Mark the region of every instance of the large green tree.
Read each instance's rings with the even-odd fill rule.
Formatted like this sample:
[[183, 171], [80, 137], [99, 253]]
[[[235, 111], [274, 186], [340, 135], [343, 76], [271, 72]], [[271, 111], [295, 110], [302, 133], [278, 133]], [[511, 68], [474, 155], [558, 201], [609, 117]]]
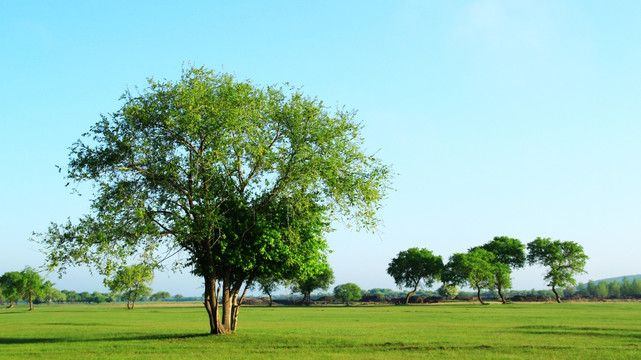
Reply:
[[530, 264], [539, 264], [545, 266], [547, 269], [544, 279], [548, 281], [548, 285], [552, 287], [557, 302], [561, 302], [560, 297], [556, 289], [558, 287], [563, 287], [571, 285], [576, 285], [575, 275], [581, 273], [585, 273], [585, 267], [588, 257], [584, 252], [583, 247], [575, 242], [570, 241], [552, 240], [549, 238], [538, 238], [527, 244], [528, 253], [527, 259]]
[[506, 300], [502, 290], [511, 288], [511, 273], [513, 269], [522, 268], [526, 261], [525, 246], [520, 240], [504, 236], [497, 236], [491, 241], [479, 247], [490, 252], [494, 255], [494, 263], [506, 265], [504, 266], [495, 266], [495, 279], [494, 283], [502, 303], [505, 304]]
[[419, 286], [422, 285], [428, 288], [437, 280], [440, 280], [442, 272], [444, 267], [442, 257], [434, 255], [430, 250], [424, 249], [420, 249], [415, 247], [401, 252], [390, 262], [387, 269], [387, 273], [394, 278], [395, 282], [399, 288], [406, 287], [411, 288], [406, 297], [405, 303], [407, 304], [412, 295], [416, 292]]
[[247, 286], [260, 276], [293, 279], [317, 273], [326, 266], [327, 244], [324, 238], [332, 219], [342, 220], [359, 228], [371, 229], [378, 223], [376, 213], [389, 186], [389, 169], [375, 157], [364, 153], [360, 124], [354, 121], [355, 112], [340, 110], [331, 111], [316, 99], [304, 96], [296, 89], [276, 87], [258, 87], [247, 81], [238, 81], [230, 75], [189, 67], [177, 82], [150, 80], [149, 87], [136, 96], [125, 92], [123, 106], [97, 123], [72, 148], [67, 176], [75, 182], [92, 181], [97, 189], [90, 212], [76, 223], [52, 224], [46, 233], [36, 237], [47, 247], [49, 266], [63, 270], [71, 264], [86, 263], [97, 266], [107, 275], [128, 258], [149, 263], [160, 262], [167, 254], [158, 250], [181, 251], [187, 260], [185, 265], [204, 280], [205, 302], [212, 334], [232, 333], [236, 329], [238, 314]]
[[113, 277], [105, 280], [105, 284], [114, 294], [123, 294], [127, 299], [127, 309], [133, 309], [138, 298], [151, 293], [151, 289], [148, 285], [153, 281], [153, 269], [144, 264], [136, 264], [129, 266], [123, 266], [116, 271]]
[[474, 248], [466, 253], [457, 253], [452, 255], [445, 267], [444, 276], [445, 283], [461, 285], [467, 284], [477, 290], [477, 298], [481, 304], [486, 304], [481, 297], [481, 289], [493, 289], [495, 286], [495, 276], [497, 271], [496, 267], [507, 267], [507, 265], [495, 262], [494, 255], [490, 252], [481, 248]]

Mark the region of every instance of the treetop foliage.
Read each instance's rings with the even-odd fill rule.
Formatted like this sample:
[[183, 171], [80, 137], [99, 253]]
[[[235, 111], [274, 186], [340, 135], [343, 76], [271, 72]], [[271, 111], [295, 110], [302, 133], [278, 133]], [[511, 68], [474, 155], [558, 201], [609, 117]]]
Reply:
[[348, 283], [339, 285], [334, 288], [334, 297], [343, 301], [348, 306], [350, 301], [356, 301], [360, 300], [362, 296], [360, 287], [354, 283]]
[[494, 254], [494, 261], [507, 265], [511, 268], [522, 268], [526, 262], [526, 256], [525, 251], [526, 247], [520, 240], [504, 236], [498, 236], [493, 238], [493, 240], [481, 246], [480, 247]]
[[549, 268], [544, 278], [550, 286], [561, 286], [576, 285], [574, 274], [585, 272], [584, 268], [588, 258], [584, 253], [582, 246], [572, 241], [551, 240], [550, 238], [541, 238], [539, 237], [527, 245], [528, 251], [527, 259], [530, 264], [540, 264]]
[[426, 287], [430, 287], [435, 281], [440, 279], [443, 268], [443, 264], [442, 257], [434, 255], [429, 249], [420, 249], [415, 247], [404, 251], [399, 252], [397, 256], [390, 262], [387, 269], [387, 273], [394, 278], [395, 283], [400, 287], [416, 288], [422, 284]]

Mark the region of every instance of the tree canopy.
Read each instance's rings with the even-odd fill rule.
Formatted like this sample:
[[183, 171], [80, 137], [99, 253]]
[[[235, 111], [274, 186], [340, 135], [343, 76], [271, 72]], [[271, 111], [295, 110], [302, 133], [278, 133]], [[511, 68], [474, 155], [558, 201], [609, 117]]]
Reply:
[[444, 267], [442, 257], [434, 255], [430, 250], [424, 249], [420, 249], [415, 247], [399, 253], [389, 264], [386, 272], [393, 277], [395, 282], [399, 288], [406, 287], [413, 289], [406, 295], [406, 304], [409, 303], [409, 299], [417, 290], [422, 283], [426, 287], [430, 287], [435, 281], [440, 279]]
[[5, 300], [9, 302], [8, 309], [14, 306], [16, 302], [23, 298], [22, 287], [22, 277], [20, 272], [15, 271], [4, 273], [0, 278], [0, 287]]
[[527, 259], [530, 264], [539, 264], [548, 268], [544, 278], [552, 288], [558, 302], [562, 302], [556, 288], [572, 285], [577, 285], [573, 275], [580, 273], [585, 273], [584, 269], [589, 256], [585, 254], [582, 246], [572, 241], [551, 240], [550, 238], [538, 238], [527, 244], [528, 253]]
[[328, 290], [330, 286], [334, 281], [334, 274], [332, 270], [328, 265], [319, 272], [315, 274], [303, 277], [294, 281], [292, 285], [292, 290], [295, 292], [300, 292], [303, 296], [302, 304], [309, 304], [311, 300], [311, 293], [317, 289]]
[[163, 291], [158, 291], [150, 296], [150, 300], [153, 301], [160, 301], [171, 298], [171, 294], [169, 292]]
[[339, 285], [334, 288], [334, 297], [341, 300], [348, 306], [350, 301], [356, 301], [360, 300], [362, 296], [360, 287], [354, 283], [347, 283]]
[[305, 96], [296, 89], [273, 86], [259, 87], [248, 81], [237, 81], [233, 76], [200, 68], [187, 68], [177, 82], [149, 80], [149, 87], [136, 96], [127, 91], [123, 96], [124, 105], [98, 122], [72, 147], [67, 176], [73, 182], [91, 182], [97, 186], [90, 213], [74, 223], [52, 224], [46, 233], [37, 236], [47, 249], [49, 266], [64, 271], [67, 266], [88, 263], [107, 275], [128, 259], [157, 265], [174, 252], [181, 252], [187, 260], [182, 264], [204, 279], [205, 301], [212, 335], [235, 332], [238, 312], [248, 285], [259, 276], [274, 276], [281, 279], [293, 279], [315, 274], [324, 268], [328, 249], [324, 237], [333, 219], [355, 225], [357, 229], [373, 229], [380, 220], [375, 215], [389, 187], [389, 168], [363, 150], [362, 126], [354, 120], [355, 112], [338, 109], [332, 112], [318, 100]]

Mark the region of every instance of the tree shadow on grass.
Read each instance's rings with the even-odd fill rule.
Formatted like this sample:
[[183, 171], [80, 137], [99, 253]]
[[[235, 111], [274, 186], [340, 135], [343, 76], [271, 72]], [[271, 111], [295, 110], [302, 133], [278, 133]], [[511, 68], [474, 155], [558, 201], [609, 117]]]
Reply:
[[98, 338], [80, 339], [58, 338], [6, 338], [0, 338], [0, 345], [38, 344], [55, 343], [80, 343], [120, 341], [135, 341], [158, 340], [182, 340], [210, 336], [210, 334], [200, 333], [196, 334], [157, 334], [124, 336]]

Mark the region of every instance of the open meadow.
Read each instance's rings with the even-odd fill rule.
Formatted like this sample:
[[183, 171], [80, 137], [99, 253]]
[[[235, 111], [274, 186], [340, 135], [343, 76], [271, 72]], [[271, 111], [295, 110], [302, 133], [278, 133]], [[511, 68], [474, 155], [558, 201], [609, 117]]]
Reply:
[[167, 306], [141, 305], [128, 312], [123, 305], [41, 305], [31, 312], [22, 304], [15, 309], [0, 309], [0, 359], [44, 358], [56, 359], [114, 358], [123, 359], [285, 359], [405, 359], [409, 358], [472, 359], [508, 358], [521, 359], [641, 359], [641, 302], [616, 303], [570, 303], [518, 304], [481, 306], [476, 304], [450, 304], [405, 306], [245, 307], [241, 309], [237, 334], [224, 336], [208, 336], [207, 314], [202, 306], [171, 305]]

